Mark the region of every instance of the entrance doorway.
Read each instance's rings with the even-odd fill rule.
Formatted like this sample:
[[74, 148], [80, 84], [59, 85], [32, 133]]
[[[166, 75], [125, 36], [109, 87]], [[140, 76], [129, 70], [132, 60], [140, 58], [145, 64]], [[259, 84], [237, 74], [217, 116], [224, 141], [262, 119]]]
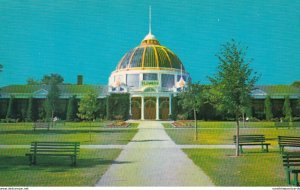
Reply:
[[169, 98], [160, 98], [160, 107], [159, 111], [160, 115], [160, 119], [164, 120], [168, 120], [169, 118]]
[[145, 99], [144, 108], [145, 106], [144, 113], [144, 118], [146, 119], [150, 119], [152, 120], [156, 118], [156, 98], [150, 97], [146, 97]]
[[141, 119], [141, 98], [139, 97], [133, 97], [131, 100], [131, 109], [132, 119], [137, 119], [135, 120]]

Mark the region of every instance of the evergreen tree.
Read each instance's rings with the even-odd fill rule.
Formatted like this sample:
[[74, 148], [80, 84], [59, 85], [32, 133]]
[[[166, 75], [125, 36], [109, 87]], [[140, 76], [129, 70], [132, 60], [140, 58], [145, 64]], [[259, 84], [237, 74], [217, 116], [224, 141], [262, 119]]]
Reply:
[[76, 97], [74, 96], [70, 98], [69, 97], [67, 111], [66, 120], [69, 121], [73, 121], [75, 119], [76, 115], [76, 104], [75, 106], [76, 101]]
[[9, 102], [6, 116], [6, 120], [7, 120], [14, 117], [14, 98], [12, 95], [9, 100]]
[[28, 101], [28, 104], [26, 116], [26, 121], [30, 122], [33, 121], [33, 99], [31, 96]]
[[265, 103], [264, 111], [266, 119], [267, 120], [269, 121], [270, 120], [273, 118], [272, 107], [271, 100], [270, 96], [267, 96], [264, 103]]
[[292, 119], [292, 111], [290, 103], [289, 96], [285, 96], [285, 99], [283, 107], [283, 112], [285, 121], [290, 121], [291, 123]]

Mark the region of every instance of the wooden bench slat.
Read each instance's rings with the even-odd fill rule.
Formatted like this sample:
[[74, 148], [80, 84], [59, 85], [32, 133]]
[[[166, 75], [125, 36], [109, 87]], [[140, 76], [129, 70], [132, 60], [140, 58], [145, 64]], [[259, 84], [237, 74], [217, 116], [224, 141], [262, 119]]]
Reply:
[[294, 136], [278, 136], [278, 143], [280, 150], [281, 153], [284, 153], [284, 148], [287, 147], [300, 147], [300, 137]]
[[[262, 146], [262, 149], [264, 152], [264, 148], [263, 147], [266, 146], [266, 150], [268, 153], [268, 145], [269, 147], [270, 143], [265, 143], [266, 140], [264, 135], [258, 134], [256, 135], [239, 135], [239, 145], [241, 153], [243, 152], [242, 147], [243, 146]], [[236, 135], [234, 135], [233, 138], [234, 144], [238, 143], [237, 142]]]
[[28, 153], [24, 155], [29, 156], [29, 161], [30, 159], [31, 164], [36, 164], [36, 157], [39, 156], [66, 156], [71, 157], [73, 166], [74, 165], [76, 165], [76, 159], [79, 152], [80, 143], [78, 142], [31, 142], [31, 146]]
[[282, 154], [283, 166], [284, 166], [288, 184], [291, 184], [291, 180], [290, 177], [291, 173], [294, 174], [294, 178], [293, 185], [297, 186], [299, 185], [298, 178], [298, 173], [300, 173], [300, 153], [298, 152], [295, 152], [291, 153], [284, 153]]

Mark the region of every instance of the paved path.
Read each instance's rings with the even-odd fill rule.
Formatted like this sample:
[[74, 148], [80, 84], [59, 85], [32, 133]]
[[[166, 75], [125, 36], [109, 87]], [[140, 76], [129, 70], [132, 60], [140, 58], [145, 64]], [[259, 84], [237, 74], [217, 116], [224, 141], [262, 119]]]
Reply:
[[[236, 148], [235, 145], [196, 145], [190, 144], [192, 145], [186, 144], [188, 145], [176, 145], [181, 149], [234, 149]], [[123, 149], [127, 148], [127, 145], [80, 145], [80, 148], [87, 149]], [[8, 149], [17, 148], [15, 149], [22, 148], [30, 148], [30, 145], [0, 145], [0, 148], [4, 149]], [[248, 147], [244, 147], [244, 149], [258, 148], [256, 147], [258, 146], [246, 146]], [[278, 146], [269, 146], [269, 149], [273, 149], [277, 148], [278, 150]], [[294, 148], [286, 147], [287, 151], [289, 149], [298, 149], [296, 150], [300, 149], [296, 147]]]
[[208, 176], [205, 175], [203, 171], [194, 164], [170, 138], [166, 133], [160, 122], [150, 121], [145, 121], [140, 123], [139, 127], [139, 131], [128, 145], [124, 149], [116, 160], [115, 164], [112, 164], [107, 171], [97, 183], [96, 186], [214, 186]]

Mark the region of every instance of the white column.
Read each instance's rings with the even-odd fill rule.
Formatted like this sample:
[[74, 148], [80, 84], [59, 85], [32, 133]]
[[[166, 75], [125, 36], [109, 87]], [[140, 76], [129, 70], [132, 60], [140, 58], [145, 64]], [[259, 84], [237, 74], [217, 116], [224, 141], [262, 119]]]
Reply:
[[170, 95], [169, 98], [169, 115], [173, 114], [172, 113], [172, 95]]
[[144, 120], [144, 98], [142, 95], [141, 100], [141, 120]]
[[131, 98], [133, 97], [130, 97], [130, 104], [129, 115], [132, 116], [132, 103]]
[[156, 120], [159, 120], [159, 96], [157, 96], [156, 99]]

